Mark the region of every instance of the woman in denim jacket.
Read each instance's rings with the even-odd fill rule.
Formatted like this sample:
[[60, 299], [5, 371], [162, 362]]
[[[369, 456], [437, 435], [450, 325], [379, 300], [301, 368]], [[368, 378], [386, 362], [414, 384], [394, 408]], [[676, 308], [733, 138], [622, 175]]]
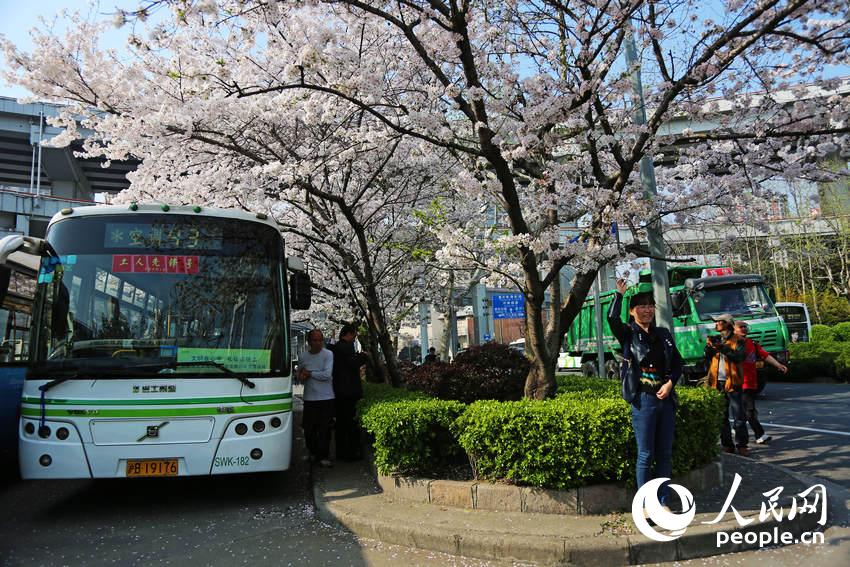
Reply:
[[[622, 397], [631, 404], [632, 422], [638, 449], [636, 472], [638, 489], [651, 479], [672, 476], [672, 448], [675, 429], [675, 410], [678, 401], [674, 389], [683, 371], [683, 361], [669, 330], [655, 325], [655, 302], [651, 293], [640, 293], [631, 297], [629, 304], [630, 321], [625, 325], [621, 319], [623, 295], [626, 289], [626, 281], [621, 279], [617, 281], [615, 298], [608, 312], [609, 326], [621, 345], [623, 354], [621, 369]], [[659, 490], [659, 502], [667, 508], [669, 496], [668, 483], [664, 483]], [[654, 475], [651, 467], [655, 461]]]

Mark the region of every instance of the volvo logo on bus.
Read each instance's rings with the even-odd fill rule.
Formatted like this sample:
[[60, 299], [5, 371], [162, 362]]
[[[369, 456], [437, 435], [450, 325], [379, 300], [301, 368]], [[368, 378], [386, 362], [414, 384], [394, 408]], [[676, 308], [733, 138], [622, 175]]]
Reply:
[[159, 438], [159, 430], [164, 427], [170, 422], [166, 421], [158, 425], [152, 425], [147, 427], [146, 433], [137, 440], [137, 442], [141, 442], [148, 438]]

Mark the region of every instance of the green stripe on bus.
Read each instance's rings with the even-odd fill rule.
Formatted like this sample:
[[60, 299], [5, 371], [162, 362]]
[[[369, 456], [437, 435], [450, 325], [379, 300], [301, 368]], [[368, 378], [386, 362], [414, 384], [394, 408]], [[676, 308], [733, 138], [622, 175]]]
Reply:
[[[47, 409], [44, 414], [49, 417], [113, 417], [117, 418], [150, 417], [206, 416], [254, 413], [263, 413], [287, 411], [291, 411], [292, 405], [290, 401], [280, 404], [228, 406], [224, 407], [183, 408], [131, 409]], [[22, 407], [21, 415], [31, 417], [41, 417], [41, 408]]]
[[[221, 397], [201, 398], [173, 398], [139, 399], [92, 400], [76, 399], [46, 398], [45, 405], [75, 405], [92, 406], [115, 405], [127, 406], [140, 405], [178, 405], [224, 403], [233, 403], [266, 401], [291, 399], [292, 393], [273, 393], [275, 394]], [[21, 403], [39, 405], [41, 401], [39, 397], [32, 397], [24, 396]]]

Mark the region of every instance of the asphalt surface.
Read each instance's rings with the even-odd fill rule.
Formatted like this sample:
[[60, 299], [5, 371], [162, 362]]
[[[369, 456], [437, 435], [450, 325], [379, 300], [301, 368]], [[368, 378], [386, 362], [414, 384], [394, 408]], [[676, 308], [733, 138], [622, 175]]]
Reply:
[[[311, 477], [298, 441], [291, 470], [283, 473], [198, 478], [79, 481], [23, 481], [7, 477], [0, 480], [0, 565], [71, 565], [217, 565], [411, 565], [496, 565], [500, 564], [405, 548], [361, 538], [317, 520], [310, 491]], [[829, 479], [850, 488], [850, 386], [843, 384], [793, 384], [771, 383], [758, 403], [762, 422], [774, 438], [769, 446], [752, 445], [752, 456], [799, 472]], [[797, 547], [716, 557], [698, 562], [707, 565], [754, 565], [770, 562], [780, 565], [819, 564], [820, 549]]]
[[323, 566], [460, 565], [479, 566], [491, 563], [401, 547], [358, 537], [336, 526], [318, 521], [313, 504], [310, 467], [305, 460], [299, 426], [292, 469], [286, 472], [212, 477], [188, 477], [172, 479], [22, 481], [6, 473], [0, 483], [0, 566], [96, 566], [119, 565], [123, 567], [159, 565], [234, 566]]
[[767, 433], [773, 437], [769, 444], [760, 446], [753, 443], [751, 430], [750, 445], [753, 457], [786, 467], [798, 473], [825, 478], [850, 489], [850, 384], [820, 383], [789, 383], [773, 382], [767, 386], [762, 397], [757, 400], [759, 418]]

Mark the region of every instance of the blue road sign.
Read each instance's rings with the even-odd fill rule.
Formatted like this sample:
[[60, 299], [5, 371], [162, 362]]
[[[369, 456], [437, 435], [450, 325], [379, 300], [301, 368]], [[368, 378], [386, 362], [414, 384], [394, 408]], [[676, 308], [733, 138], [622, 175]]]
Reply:
[[493, 319], [519, 319], [524, 318], [524, 296], [520, 292], [513, 294], [493, 295]]
[[490, 334], [484, 334], [483, 336], [483, 340], [486, 341], [490, 341], [492, 338]]

